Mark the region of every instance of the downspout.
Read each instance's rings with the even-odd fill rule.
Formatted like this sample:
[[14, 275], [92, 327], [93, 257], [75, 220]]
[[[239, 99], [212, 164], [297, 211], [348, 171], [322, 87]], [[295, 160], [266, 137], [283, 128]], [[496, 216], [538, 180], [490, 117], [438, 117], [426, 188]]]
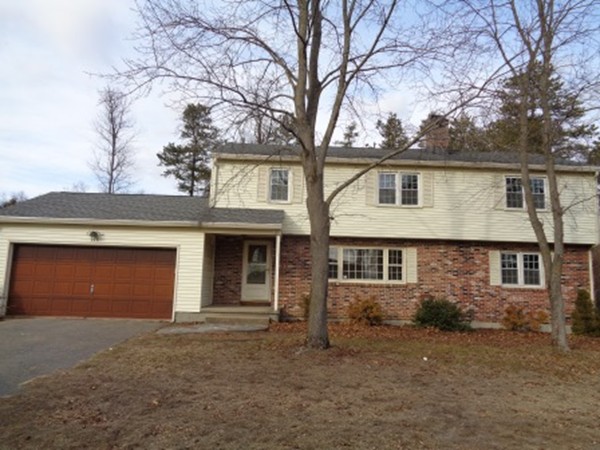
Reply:
[[279, 308], [278, 304], [279, 302], [279, 283], [280, 265], [280, 261], [281, 233], [276, 235], [275, 271], [274, 290], [274, 311], [277, 312]]

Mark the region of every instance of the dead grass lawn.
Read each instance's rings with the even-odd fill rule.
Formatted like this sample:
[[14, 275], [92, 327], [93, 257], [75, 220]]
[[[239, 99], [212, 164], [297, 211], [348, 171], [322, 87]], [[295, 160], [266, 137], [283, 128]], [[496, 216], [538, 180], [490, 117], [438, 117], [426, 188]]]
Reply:
[[462, 334], [384, 327], [370, 329], [331, 325], [333, 348], [325, 352], [303, 349], [304, 325], [277, 324], [268, 332], [233, 334], [146, 335], [102, 353], [71, 370], [35, 380], [13, 397], [0, 399], [0, 448], [95, 448], [320, 449], [413, 449], [417, 448], [497, 449], [587, 449], [600, 448], [600, 340], [572, 339], [573, 352], [565, 356], [550, 350], [548, 335], [485, 331]]

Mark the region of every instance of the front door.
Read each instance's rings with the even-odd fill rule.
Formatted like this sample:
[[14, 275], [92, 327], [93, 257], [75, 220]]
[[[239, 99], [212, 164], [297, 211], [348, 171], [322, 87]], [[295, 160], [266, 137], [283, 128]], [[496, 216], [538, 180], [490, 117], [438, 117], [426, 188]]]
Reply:
[[242, 287], [242, 301], [249, 302], [270, 302], [271, 264], [271, 243], [264, 241], [246, 241], [244, 244], [244, 257]]

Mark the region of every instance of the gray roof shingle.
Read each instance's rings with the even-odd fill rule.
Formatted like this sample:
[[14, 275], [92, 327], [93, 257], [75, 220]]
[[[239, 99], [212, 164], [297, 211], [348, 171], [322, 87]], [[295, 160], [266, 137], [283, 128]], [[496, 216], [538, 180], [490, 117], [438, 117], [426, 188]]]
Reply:
[[210, 208], [206, 198], [182, 196], [116, 194], [90, 193], [52, 192], [47, 194], [24, 201], [0, 210], [0, 221], [5, 217], [45, 218], [58, 219], [78, 219], [165, 222], [234, 223], [282, 224], [284, 212], [280, 210], [266, 210], [223, 208]]
[[[439, 162], [440, 164], [451, 162], [476, 163], [512, 164], [519, 164], [519, 155], [514, 152], [471, 152], [417, 149], [412, 148], [390, 159], [392, 161]], [[299, 157], [299, 147], [291, 146], [280, 146], [257, 144], [248, 144], [228, 143], [215, 150], [215, 153], [225, 154], [261, 156], [276, 158], [281, 157]], [[386, 155], [390, 150], [369, 147], [365, 148], [330, 147], [327, 156], [329, 158], [376, 160]], [[533, 154], [529, 156], [529, 164], [544, 164], [545, 159], [543, 155]], [[558, 164], [568, 166], [583, 166], [586, 165], [576, 161], [561, 159]]]

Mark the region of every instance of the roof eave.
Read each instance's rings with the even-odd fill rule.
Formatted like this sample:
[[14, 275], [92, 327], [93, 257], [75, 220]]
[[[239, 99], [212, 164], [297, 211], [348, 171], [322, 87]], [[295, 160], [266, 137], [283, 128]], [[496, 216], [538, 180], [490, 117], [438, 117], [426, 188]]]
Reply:
[[80, 218], [67, 218], [35, 217], [4, 216], [0, 216], [0, 223], [17, 224], [45, 224], [68, 225], [112, 226], [127, 226], [150, 227], [177, 227], [182, 228], [199, 227], [201, 222], [195, 221], [162, 221], [140, 220], [108, 219]]
[[[411, 166], [453, 168], [486, 169], [501, 170], [520, 170], [520, 163], [481, 162], [451, 161], [450, 160], [436, 161], [411, 160], [407, 159], [400, 160], [396, 159], [390, 159], [381, 164], [387, 166]], [[215, 160], [254, 161], [268, 162], [273, 161], [291, 163], [300, 163], [299, 157], [288, 155], [279, 155], [275, 154], [269, 155], [243, 154], [226, 153], [221, 152]], [[555, 170], [562, 172], [594, 173], [600, 171], [600, 167], [585, 165], [580, 166], [564, 165], [556, 164]], [[366, 165], [374, 162], [374, 158], [351, 158], [327, 157], [327, 163], [358, 165]], [[546, 171], [545, 164], [529, 164], [530, 170], [539, 171]]]
[[264, 223], [242, 222], [202, 222], [201, 226], [204, 228], [213, 229], [233, 229], [240, 230], [247, 229], [256, 230], [277, 231], [281, 231], [283, 227], [283, 223]]

